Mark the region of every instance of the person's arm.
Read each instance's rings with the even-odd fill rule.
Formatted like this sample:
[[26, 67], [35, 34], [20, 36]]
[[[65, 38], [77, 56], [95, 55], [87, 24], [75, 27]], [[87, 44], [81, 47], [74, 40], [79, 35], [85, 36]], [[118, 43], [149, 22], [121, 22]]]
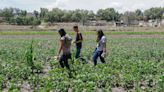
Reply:
[[103, 41], [103, 52], [102, 56], [105, 57], [106, 55], [106, 38], [104, 38]]
[[103, 53], [106, 53], [106, 43], [104, 43]]
[[102, 57], [106, 57], [106, 43], [104, 43], [103, 51], [102, 56]]
[[78, 32], [78, 36], [80, 40], [73, 42], [75, 43], [79, 43], [83, 41], [83, 38], [81, 33], [79, 34]]
[[57, 59], [59, 59], [59, 56], [64, 46], [64, 40], [60, 40], [60, 44], [61, 44], [58, 52]]

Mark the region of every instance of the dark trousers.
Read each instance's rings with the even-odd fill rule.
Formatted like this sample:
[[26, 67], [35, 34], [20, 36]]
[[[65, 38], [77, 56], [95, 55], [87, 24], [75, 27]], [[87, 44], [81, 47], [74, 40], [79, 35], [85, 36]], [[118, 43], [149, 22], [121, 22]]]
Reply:
[[76, 56], [75, 57], [76, 59], [80, 57], [81, 49], [81, 47], [76, 47]]
[[60, 58], [59, 62], [62, 68], [67, 67], [65, 68], [70, 69], [70, 67], [68, 63], [68, 59], [71, 59], [71, 54], [63, 54]]
[[104, 51], [97, 51], [96, 49], [93, 55], [93, 59], [95, 67], [97, 64], [97, 58], [99, 57], [102, 63], [105, 63], [105, 61], [104, 57], [101, 56], [103, 52]]

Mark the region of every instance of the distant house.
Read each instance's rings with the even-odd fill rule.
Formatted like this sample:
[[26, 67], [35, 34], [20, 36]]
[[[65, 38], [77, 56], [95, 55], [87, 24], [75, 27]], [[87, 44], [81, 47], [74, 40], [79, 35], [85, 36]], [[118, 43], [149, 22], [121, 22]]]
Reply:
[[134, 20], [122, 19], [121, 21], [117, 22], [114, 23], [114, 26], [129, 26], [133, 25], [134, 26], [138, 26], [139, 25], [139, 21], [138, 20]]
[[144, 21], [139, 21], [138, 27], [139, 25], [139, 27], [143, 27], [147, 26], [146, 22]]
[[156, 19], [157, 20], [149, 20], [148, 22], [148, 26], [151, 27], [156, 27], [160, 26], [160, 20]]
[[142, 21], [139, 21], [139, 25], [137, 26], [144, 27], [142, 26], [153, 27], [157, 27], [164, 26], [164, 19], [160, 20], [161, 19], [157, 19], [155, 20]]
[[162, 19], [160, 24], [162, 25], [160, 26], [164, 26], [164, 19]]
[[122, 21], [118, 22], [114, 22], [114, 27], [121, 26], [125, 26], [126, 24]]
[[3, 20], [3, 17], [0, 17], [0, 20]]
[[128, 24], [133, 25], [139, 25], [139, 21], [137, 20], [132, 20], [128, 22], [130, 23]]
[[28, 15], [27, 16], [31, 17], [35, 17], [35, 14], [30, 12], [26, 14]]
[[0, 17], [0, 23], [3, 22], [4, 18], [5, 17]]
[[100, 20], [96, 21], [88, 21], [85, 23], [84, 24], [84, 25], [89, 26], [104, 26], [108, 25], [108, 22], [105, 20]]
[[106, 26], [108, 24], [106, 20], [98, 20], [100, 21], [96, 21], [96, 26]]

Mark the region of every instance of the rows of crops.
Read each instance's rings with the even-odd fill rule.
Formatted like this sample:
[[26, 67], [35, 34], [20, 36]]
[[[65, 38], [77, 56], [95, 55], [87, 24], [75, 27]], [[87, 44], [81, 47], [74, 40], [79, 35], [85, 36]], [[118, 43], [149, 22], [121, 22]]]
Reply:
[[[44, 38], [40, 39], [25, 39], [16, 39], [18, 38], [10, 39], [4, 38], [0, 39], [0, 91], [5, 91], [6, 90], [12, 92], [26, 91], [45, 92], [51, 91], [60, 92], [70, 91], [77, 92], [85, 91], [88, 92], [98, 91], [107, 92], [112, 91], [113, 88], [120, 88], [127, 91], [135, 91], [142, 92], [140, 91], [158, 92], [162, 92], [164, 89], [164, 39], [160, 38], [114, 38], [107, 36], [108, 42], [107, 50], [109, 54], [106, 59], [106, 64], [102, 64], [100, 61], [95, 68], [93, 65], [80, 62], [80, 61], [73, 59], [69, 62], [71, 66], [71, 72], [66, 69], [61, 69], [57, 61], [52, 58], [56, 52], [58, 47], [58, 36], [54, 36], [53, 39]], [[83, 48], [82, 55], [85, 59], [90, 60], [96, 43], [94, 39], [97, 36], [93, 35], [85, 35], [84, 39], [84, 44]], [[72, 50], [74, 55], [74, 48]]]

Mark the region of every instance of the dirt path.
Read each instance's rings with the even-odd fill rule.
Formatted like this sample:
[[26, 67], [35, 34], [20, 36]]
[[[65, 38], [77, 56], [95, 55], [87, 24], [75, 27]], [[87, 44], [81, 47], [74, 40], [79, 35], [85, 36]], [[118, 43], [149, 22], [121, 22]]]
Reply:
[[23, 82], [23, 85], [21, 86], [21, 90], [19, 91], [24, 92], [31, 92], [31, 88], [29, 84], [27, 83], [29, 82]]
[[0, 35], [0, 39], [54, 39], [54, 36], [50, 35]]
[[48, 76], [49, 72], [51, 69], [50, 64], [49, 66], [48, 62], [46, 62], [43, 68], [43, 74], [41, 74], [45, 77]]
[[112, 92], [127, 92], [123, 89], [125, 88], [119, 87], [115, 87], [117, 88], [112, 88]]
[[164, 38], [164, 35], [155, 34], [153, 35], [112, 35], [109, 37], [114, 38]]
[[[53, 35], [0, 35], [0, 39], [54, 39], [57, 38]], [[153, 35], [108, 35], [112, 38], [164, 38], [164, 35], [155, 34]]]

